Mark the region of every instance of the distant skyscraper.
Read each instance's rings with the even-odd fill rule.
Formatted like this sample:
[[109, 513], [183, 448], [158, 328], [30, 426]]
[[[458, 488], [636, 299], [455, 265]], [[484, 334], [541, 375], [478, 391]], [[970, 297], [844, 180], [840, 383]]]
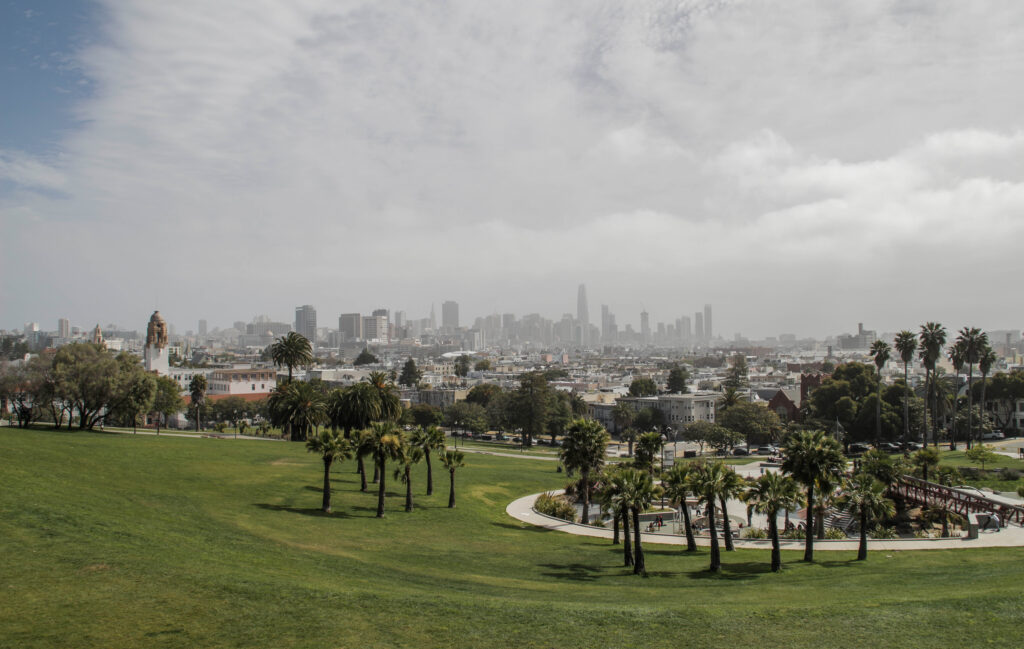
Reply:
[[586, 293], [586, 289], [584, 284], [580, 284], [578, 289], [577, 312], [577, 323], [580, 333], [580, 338], [579, 342], [583, 345], [589, 344], [590, 323], [589, 318], [589, 308]]
[[459, 328], [459, 306], [457, 302], [453, 301], [445, 301], [442, 305], [442, 327], [446, 328], [455, 329]]
[[611, 322], [610, 317], [610, 310], [608, 305], [601, 305], [601, 334], [602, 342], [606, 343], [610, 341], [610, 326]]
[[68, 319], [64, 318], [60, 318], [58, 322], [58, 337], [66, 339], [70, 338], [71, 332], [70, 323]]
[[203, 319], [198, 320], [198, 336], [207, 336], [208, 326], [207, 320]]
[[692, 326], [690, 317], [686, 316], [682, 316], [679, 320], [678, 326], [680, 338], [684, 341], [689, 341], [692, 336]]
[[363, 338], [362, 317], [359, 313], [340, 314], [338, 328], [343, 340], [347, 342], [357, 340]]
[[300, 307], [296, 307], [295, 314], [295, 331], [302, 335], [310, 341], [311, 345], [315, 345], [317, 324], [316, 311], [312, 305], [304, 305]]
[[363, 338], [367, 341], [389, 343], [389, 325], [387, 316], [383, 315], [371, 315], [362, 318]]
[[704, 304], [704, 338], [709, 341], [713, 338], [712, 319], [712, 308], [711, 304]]
[[643, 343], [649, 343], [651, 340], [651, 332], [649, 320], [649, 314], [645, 310], [641, 312], [640, 319], [641, 338]]
[[703, 342], [705, 338], [704, 323], [703, 313], [697, 312], [694, 317], [694, 338], [699, 342]]

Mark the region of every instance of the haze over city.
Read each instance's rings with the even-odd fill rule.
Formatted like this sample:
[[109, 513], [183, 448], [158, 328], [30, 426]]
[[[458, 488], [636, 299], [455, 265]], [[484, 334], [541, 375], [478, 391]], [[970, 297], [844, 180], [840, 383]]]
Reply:
[[372, 3], [120, 2], [7, 3], [0, 11], [0, 84], [0, 212], [5, 244], [0, 260], [0, 329], [37, 321], [49, 329], [62, 316], [85, 328], [98, 322], [141, 330], [156, 307], [182, 331], [203, 319], [220, 328], [259, 314], [290, 322], [297, 304], [314, 304], [325, 320], [384, 307], [421, 319], [447, 299], [460, 302], [464, 321], [494, 313], [539, 313], [553, 319], [576, 311], [577, 285], [587, 283], [592, 323], [602, 303], [637, 328], [641, 309], [665, 323], [714, 303], [717, 333], [757, 338], [785, 333], [819, 337], [853, 331], [858, 321], [882, 332], [915, 327], [927, 320], [992, 329], [1020, 327], [1021, 308], [1013, 298], [1024, 231], [1024, 138], [1020, 114], [1024, 60], [1024, 7], [1014, 3], [458, 2], [417, 6]]

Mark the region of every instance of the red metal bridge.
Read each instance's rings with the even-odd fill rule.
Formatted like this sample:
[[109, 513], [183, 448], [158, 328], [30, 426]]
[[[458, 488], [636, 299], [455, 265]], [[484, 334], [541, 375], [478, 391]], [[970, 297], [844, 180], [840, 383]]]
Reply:
[[904, 499], [925, 506], [938, 506], [966, 518], [970, 513], [996, 513], [1003, 525], [1013, 523], [1024, 526], [1024, 507], [1016, 506], [981, 496], [971, 494], [939, 484], [925, 481], [905, 474], [891, 488], [891, 493]]

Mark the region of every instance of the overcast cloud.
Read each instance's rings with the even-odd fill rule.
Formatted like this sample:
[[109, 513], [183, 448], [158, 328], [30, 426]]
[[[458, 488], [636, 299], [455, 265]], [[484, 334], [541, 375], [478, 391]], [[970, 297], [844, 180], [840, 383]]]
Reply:
[[17, 327], [32, 319], [51, 329], [59, 316], [84, 326], [100, 321], [141, 328], [156, 305], [182, 331], [203, 317], [219, 327], [263, 313], [289, 321], [297, 304], [314, 303], [325, 326], [343, 312], [385, 307], [425, 318], [432, 304], [453, 298], [462, 305], [463, 319], [498, 311], [556, 316], [575, 311], [576, 284], [587, 282], [594, 322], [606, 302], [625, 325], [645, 306], [654, 321], [670, 321], [712, 302], [717, 333], [820, 335], [854, 330], [858, 321], [884, 332], [938, 319], [950, 326], [1021, 327], [1019, 282], [1024, 224], [1024, 4], [1003, 2], [912, 1], [800, 2], [336, 2], [116, 0], [103, 4], [102, 31], [72, 57], [93, 90], [74, 106], [78, 123], [54, 151], [0, 150], [0, 213], [4, 234], [1, 327]]

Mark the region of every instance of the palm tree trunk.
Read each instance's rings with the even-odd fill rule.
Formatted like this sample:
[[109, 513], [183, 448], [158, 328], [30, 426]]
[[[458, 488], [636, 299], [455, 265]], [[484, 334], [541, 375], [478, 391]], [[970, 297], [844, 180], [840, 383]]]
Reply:
[[958, 401], [958, 370], [954, 374], [953, 401], [953, 414], [951, 426], [951, 431], [950, 450], [954, 452], [957, 448], [957, 423]]
[[375, 462], [374, 467], [374, 471], [372, 479], [372, 483], [378, 483], [381, 479], [381, 471], [379, 466]]
[[779, 572], [781, 569], [781, 554], [780, 545], [777, 522], [777, 511], [773, 511], [769, 513], [769, 534], [772, 543], [771, 560], [771, 572]]
[[711, 540], [710, 551], [710, 565], [709, 570], [712, 572], [719, 572], [721, 567], [721, 560], [715, 518], [715, 510], [714, 497], [708, 499], [707, 504], [707, 515]]
[[804, 561], [813, 562], [813, 547], [814, 541], [813, 526], [814, 488], [812, 483], [807, 486], [807, 511], [805, 519], [805, 548]]
[[967, 421], [968, 425], [967, 430], [967, 449], [971, 449], [973, 440], [973, 392], [972, 388], [973, 378], [973, 363], [969, 363], [968, 390], [968, 412]]
[[616, 545], [620, 543], [620, 519], [619, 515], [616, 511], [613, 515], [613, 545]]
[[929, 383], [930, 371], [926, 366], [925, 391], [925, 406], [923, 414], [922, 428], [921, 431], [922, 435], [921, 438], [923, 446], [927, 446], [928, 441], [927, 439], [929, 412]]
[[982, 377], [981, 398], [980, 409], [979, 436], [979, 440], [981, 440], [983, 436], [983, 427], [985, 418], [987, 377], [983, 373]]
[[641, 535], [639, 519], [639, 508], [631, 507], [634, 530], [634, 574], [639, 574], [646, 577], [644, 556], [641, 543]]
[[360, 490], [363, 492], [366, 492], [368, 487], [367, 482], [364, 459], [361, 455], [357, 457], [357, 471], [360, 475], [361, 479], [361, 486]]
[[405, 508], [405, 512], [413, 512], [413, 500], [411, 476], [411, 466], [407, 466], [405, 469], [406, 495]]
[[377, 467], [379, 475], [378, 502], [376, 517], [380, 518], [384, 517], [385, 490], [385, 472], [384, 472], [386, 460], [382, 459], [374, 463]]
[[684, 521], [684, 527], [687, 540], [687, 552], [695, 552], [697, 548], [695, 541], [690, 514], [689, 509], [684, 499], [681, 505]]
[[909, 437], [909, 364], [905, 362], [905, 374], [904, 409], [904, 424], [903, 447], [903, 451], [905, 456], [909, 455], [909, 451], [907, 444]]
[[867, 559], [867, 518], [866, 511], [862, 506], [860, 513], [860, 541], [859, 543], [857, 560], [861, 561]]
[[424, 447], [424, 454], [427, 470], [427, 484], [426, 495], [433, 495], [433, 485], [432, 466], [430, 453], [430, 449]]
[[582, 505], [581, 523], [585, 525], [589, 523], [589, 470], [581, 470]]
[[330, 471], [332, 461], [329, 457], [324, 457], [324, 476], [323, 487], [322, 510], [325, 513], [331, 513], [331, 494]]
[[734, 551], [734, 545], [732, 536], [731, 523], [728, 517], [727, 505], [725, 497], [720, 497], [719, 501], [721, 505], [723, 534], [724, 542], [726, 551]]
[[624, 510], [619, 513], [622, 520], [624, 543], [624, 565], [628, 567], [633, 565], [632, 542], [630, 535], [630, 527], [628, 510]]
[[448, 504], [448, 508], [455, 508], [455, 482], [454, 478], [455, 474], [455, 469], [449, 469], [450, 475], [450, 491]]

